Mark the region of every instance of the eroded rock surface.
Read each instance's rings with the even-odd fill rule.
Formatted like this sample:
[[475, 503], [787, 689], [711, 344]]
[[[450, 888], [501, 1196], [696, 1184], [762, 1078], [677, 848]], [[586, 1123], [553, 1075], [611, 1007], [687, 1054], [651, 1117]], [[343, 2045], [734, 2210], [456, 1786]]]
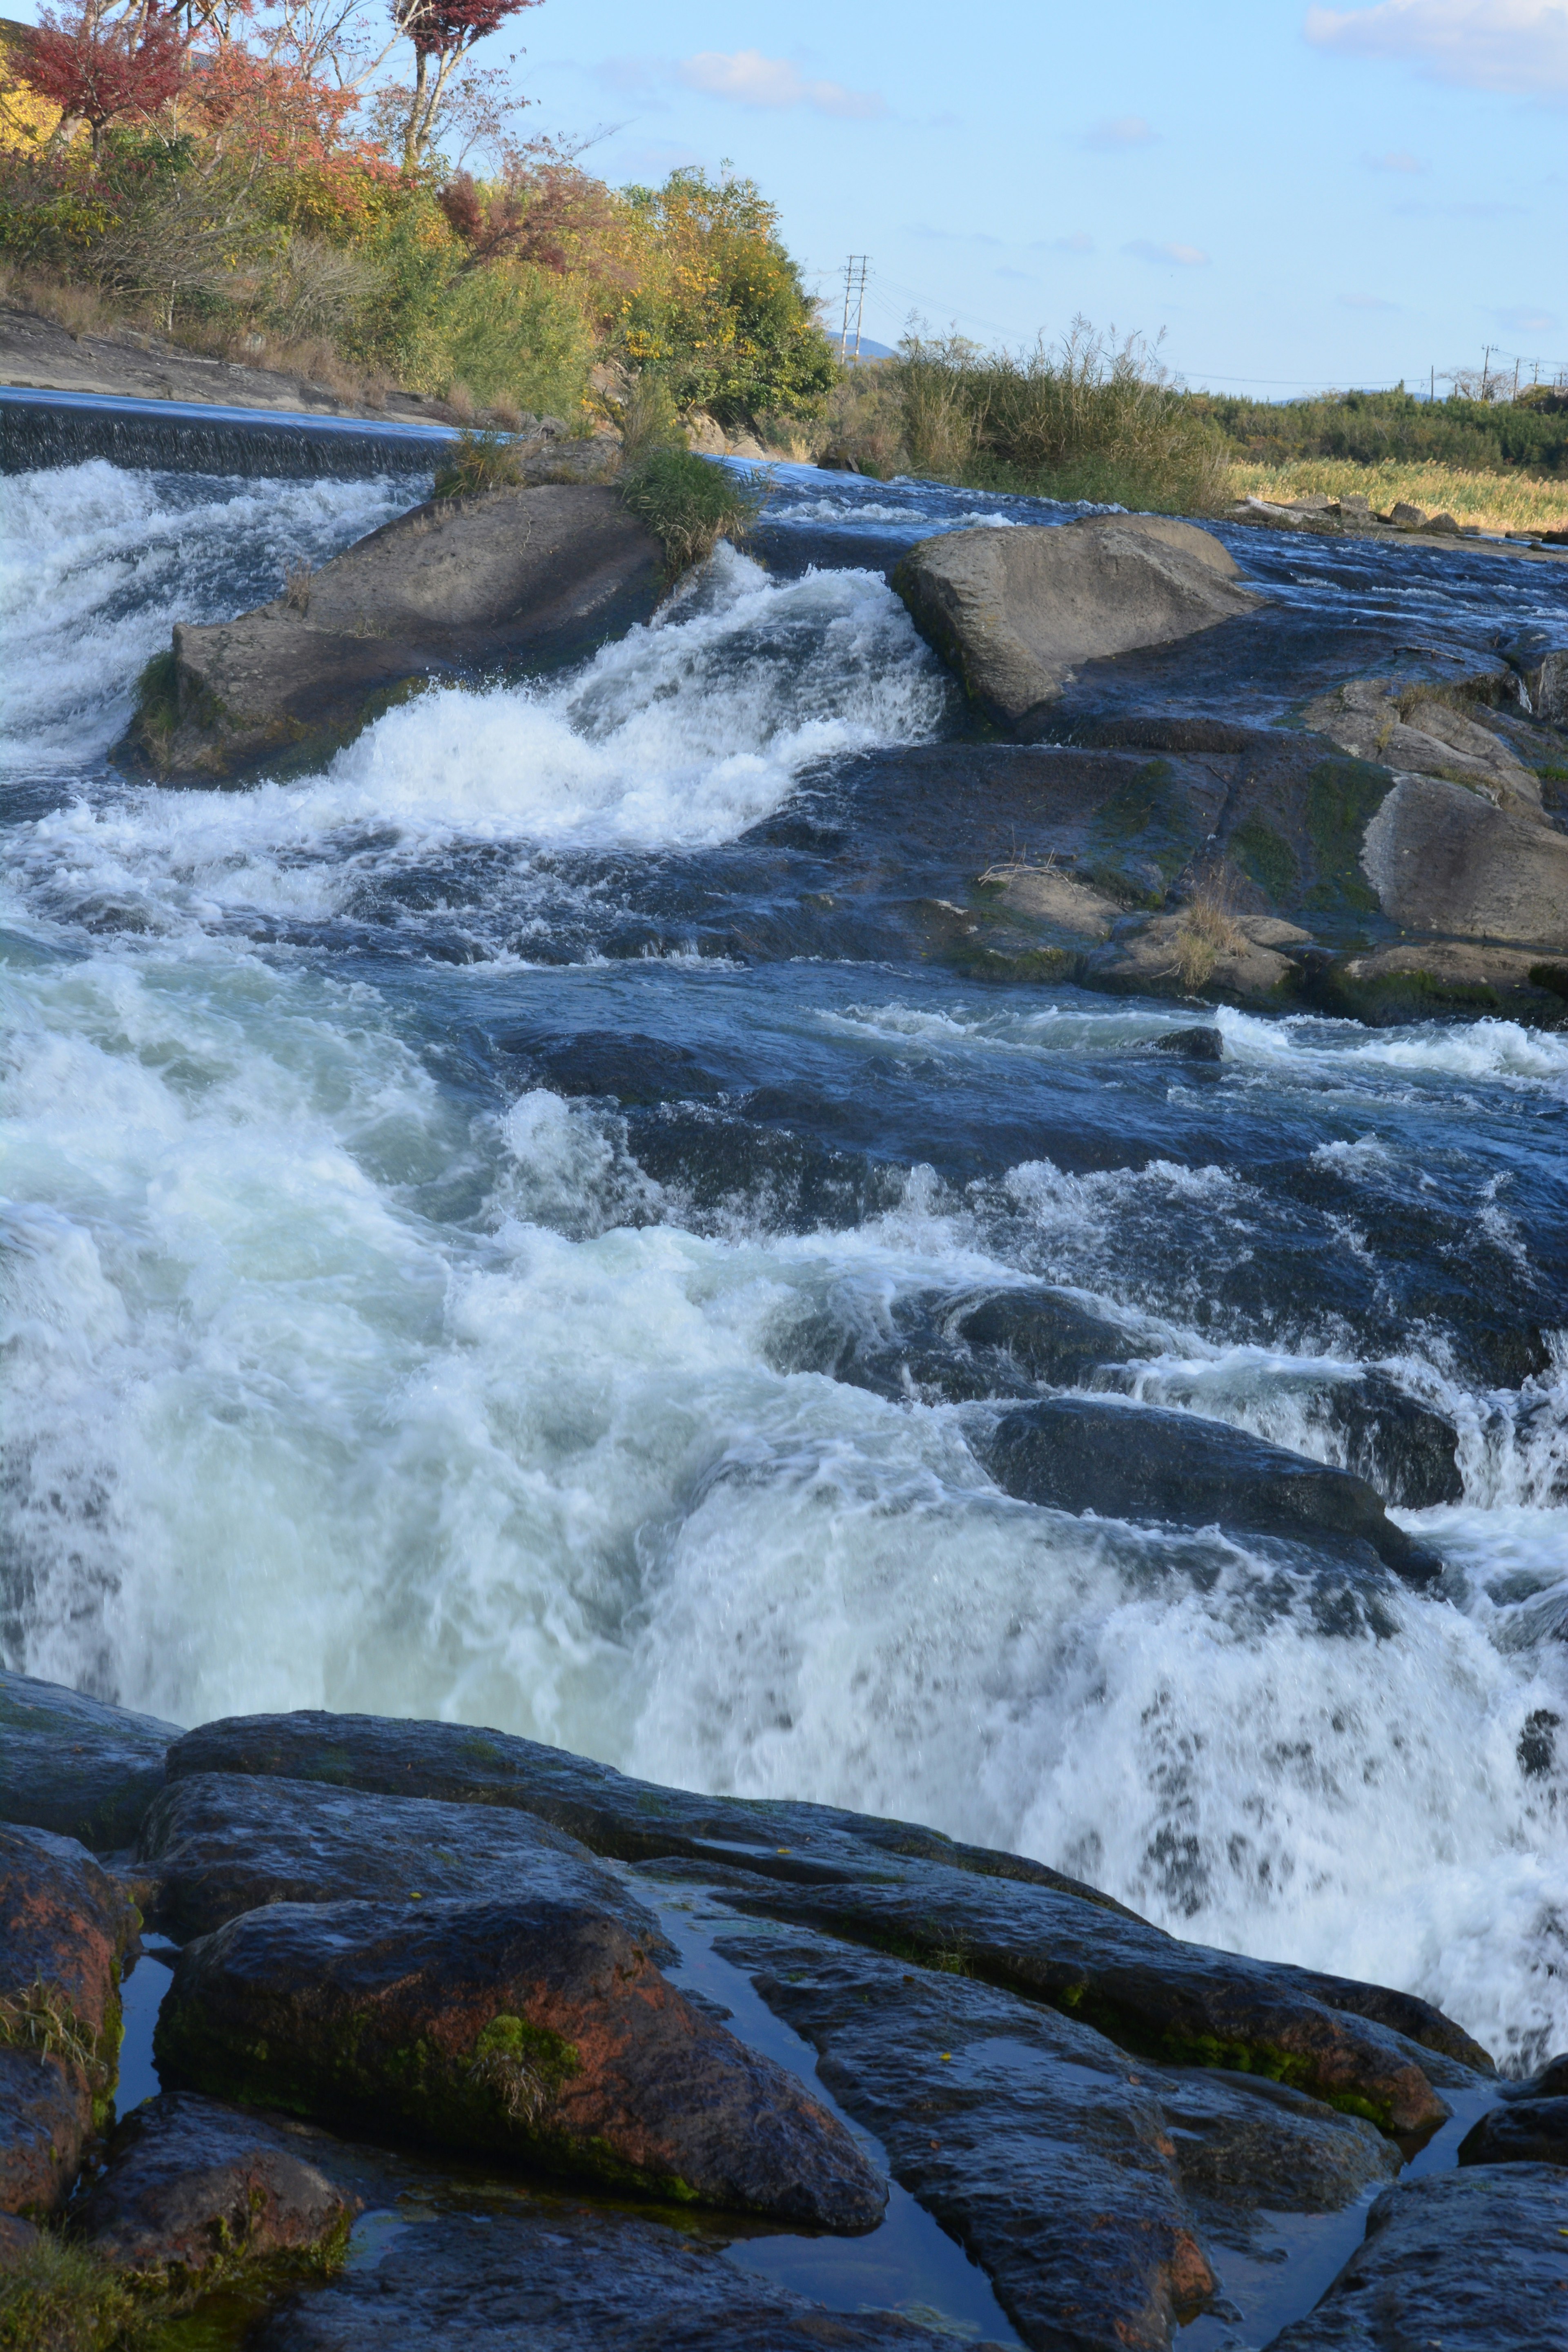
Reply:
[[1362, 862], [1385, 915], [1409, 929], [1528, 946], [1555, 953], [1568, 950], [1568, 838], [1513, 807], [1496, 807], [1481, 793], [1428, 776], [1405, 776], [1396, 782], [1367, 826]]
[[36, 2048], [0, 2046], [0, 2213], [45, 2216], [63, 2201], [77, 2173], [92, 2114], [92, 2097], [85, 2072]]
[[620, 2188], [849, 2231], [873, 2226], [885, 2204], [886, 2187], [837, 2121], [805, 2095], [796, 2082], [685, 2001], [625, 1927], [584, 1905], [539, 1896], [484, 1902], [274, 1904], [247, 1914], [184, 1949], [156, 2030], [159, 2069], [181, 2083], [327, 2122], [400, 2133], [466, 2152], [500, 2154]]
[[1059, 692], [1076, 664], [1182, 638], [1256, 609], [1261, 601], [1217, 539], [1190, 524], [1157, 517], [1083, 518], [1066, 527], [979, 528], [943, 534], [917, 543], [896, 569], [892, 582], [922, 634], [956, 669], [971, 699], [1008, 723], [1016, 724]]
[[494, 2211], [444, 2213], [400, 2230], [381, 2258], [284, 2305], [253, 2339], [254, 2352], [380, 2352], [417, 2345], [421, 2352], [940, 2352], [953, 2340], [894, 2313], [839, 2313], [753, 2276], [728, 2261], [719, 2248], [650, 2221], [522, 2200]]
[[1428, 2175], [1384, 2191], [1370, 2210], [1365, 2241], [1312, 2313], [1282, 2331], [1269, 2352], [1425, 2352], [1433, 2346], [1452, 2352], [1561, 2352], [1568, 2332], [1568, 2173], [1552, 2167], [1503, 2165]]
[[326, 2137], [289, 2120], [266, 2118], [197, 2095], [169, 2092], [133, 2109], [114, 2134], [106, 2165], [75, 2217], [75, 2226], [100, 2258], [144, 2278], [198, 2278], [218, 2263], [321, 2248], [345, 2238], [351, 2217], [349, 2202], [313, 2160]]

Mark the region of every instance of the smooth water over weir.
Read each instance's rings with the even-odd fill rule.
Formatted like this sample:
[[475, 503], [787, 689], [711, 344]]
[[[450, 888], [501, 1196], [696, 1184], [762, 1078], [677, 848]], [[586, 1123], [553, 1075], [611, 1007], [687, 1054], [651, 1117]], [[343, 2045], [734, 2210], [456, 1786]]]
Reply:
[[[107, 765], [140, 669], [176, 620], [238, 611], [408, 504], [415, 486], [126, 472], [98, 460], [5, 482], [8, 1517], [2, 1601], [5, 1661], [179, 1720], [313, 1705], [492, 1723], [691, 1788], [813, 1798], [921, 1821], [1073, 1870], [1184, 1936], [1417, 1990], [1517, 2068], [1568, 2043], [1560, 1843], [1568, 1778], [1567, 1037], [1489, 1021], [1370, 1033], [1345, 1022], [1220, 1014], [1226, 1058], [1206, 1071], [1152, 1052], [1191, 1011], [1027, 983], [987, 989], [943, 960], [943, 906], [986, 863], [978, 813], [914, 754], [954, 732], [949, 688], [880, 576], [888, 543], [967, 518], [1047, 519], [1024, 503], [785, 471], [763, 566], [727, 553], [655, 624], [551, 682], [431, 695], [387, 716], [315, 778], [217, 793], [130, 785]], [[1025, 1282], [1067, 1287], [1129, 1339], [1124, 1391], [1346, 1460], [1344, 1398], [1383, 1378], [1454, 1423], [1462, 1496], [1400, 1516], [1449, 1563], [1433, 1593], [1359, 1579], [1287, 1543], [1155, 1532], [1010, 1501], [976, 1457], [996, 1407], [835, 1377], [931, 1299]], [[1568, 604], [1560, 577], [1468, 557], [1236, 535], [1238, 559], [1292, 611], [1461, 644]]]

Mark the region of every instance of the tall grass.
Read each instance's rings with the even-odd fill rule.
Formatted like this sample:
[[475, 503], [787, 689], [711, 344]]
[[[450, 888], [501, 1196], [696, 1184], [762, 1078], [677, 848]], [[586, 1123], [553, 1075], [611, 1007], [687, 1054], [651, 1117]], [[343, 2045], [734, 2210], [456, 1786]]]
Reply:
[[1568, 479], [1538, 480], [1516, 469], [1502, 473], [1459, 469], [1443, 464], [1385, 462], [1367, 466], [1347, 458], [1310, 457], [1272, 465], [1234, 461], [1228, 468], [1229, 495], [1234, 499], [1255, 495], [1280, 503], [1316, 491], [1336, 499], [1351, 491], [1367, 496], [1373, 509], [1386, 512], [1402, 500], [1433, 513], [1448, 511], [1462, 524], [1473, 524], [1487, 531], [1523, 532], [1568, 529]]

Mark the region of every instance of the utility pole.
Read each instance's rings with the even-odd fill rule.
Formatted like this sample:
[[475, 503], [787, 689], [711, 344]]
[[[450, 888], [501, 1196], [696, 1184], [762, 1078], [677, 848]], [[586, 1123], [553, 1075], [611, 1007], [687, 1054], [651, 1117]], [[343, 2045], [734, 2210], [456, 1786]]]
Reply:
[[1483, 371], [1480, 396], [1483, 403], [1489, 399], [1489, 383], [1490, 345], [1484, 346]]
[[1519, 387], [1520, 361], [1516, 355], [1514, 368], [1512, 396], [1513, 400], [1517, 402]]
[[844, 269], [845, 290], [840, 342], [841, 363], [848, 357], [849, 317], [852, 302], [856, 310], [855, 358], [858, 360], [864, 300], [868, 264], [868, 255], [848, 256]]
[[1429, 395], [1429, 404], [1435, 404], [1435, 362], [1430, 365]]

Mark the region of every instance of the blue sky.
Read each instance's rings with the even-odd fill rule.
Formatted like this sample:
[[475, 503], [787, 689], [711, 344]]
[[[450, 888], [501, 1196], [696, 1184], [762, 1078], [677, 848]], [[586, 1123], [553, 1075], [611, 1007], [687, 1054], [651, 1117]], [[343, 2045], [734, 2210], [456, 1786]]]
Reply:
[[867, 332], [892, 342], [912, 312], [988, 342], [1054, 338], [1080, 310], [1097, 323], [1166, 332], [1165, 356], [1190, 382], [1279, 395], [1318, 383], [1379, 383], [1480, 362], [1485, 344], [1568, 369], [1568, 0], [1394, 0], [1323, 8], [1300, 0], [1103, 0], [1075, 8], [988, 0], [960, 9], [926, 0], [795, 0], [788, 9], [741, 0], [679, 0], [654, 12], [626, 0], [545, 0], [517, 21], [528, 52], [516, 68], [539, 128], [612, 131], [584, 160], [616, 182], [658, 177], [675, 163], [735, 161], [782, 205], [784, 235], [829, 304], [847, 253], [870, 255]]

